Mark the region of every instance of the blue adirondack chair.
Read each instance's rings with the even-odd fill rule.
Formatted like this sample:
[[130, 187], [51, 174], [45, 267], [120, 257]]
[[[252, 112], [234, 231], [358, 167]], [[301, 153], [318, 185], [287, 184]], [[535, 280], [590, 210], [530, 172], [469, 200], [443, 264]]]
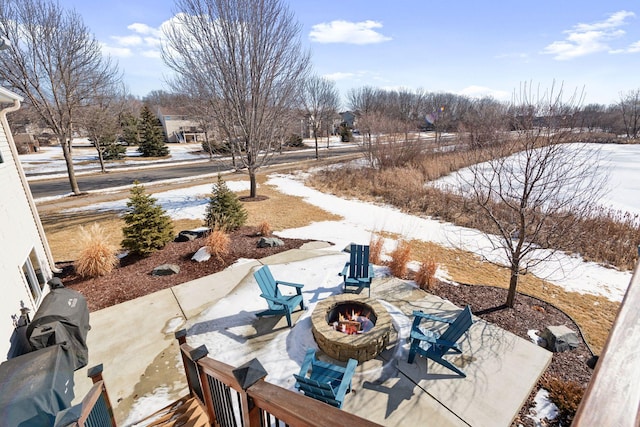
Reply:
[[[468, 305], [453, 319], [447, 319], [423, 313], [422, 311], [413, 311], [414, 319], [412, 325], [410, 336], [411, 342], [408, 363], [413, 363], [416, 353], [436, 362], [466, 378], [466, 374], [450, 362], [442, 358], [450, 351], [462, 353], [457, 343], [459, 339], [471, 326], [473, 322], [471, 310]], [[420, 324], [423, 319], [428, 319], [433, 321], [442, 322], [449, 324], [445, 331], [441, 333], [420, 328]]]
[[341, 408], [346, 394], [351, 391], [351, 384], [352, 378], [358, 363], [356, 359], [349, 359], [345, 368], [340, 366], [318, 360], [315, 357], [315, 349], [309, 347], [299, 373], [294, 375], [296, 382], [295, 387], [303, 392], [305, 395], [329, 404], [336, 407]]
[[[291, 313], [295, 311], [295, 307], [299, 305], [301, 310], [304, 310], [303, 298], [301, 292], [302, 284], [293, 283], [275, 280], [268, 266], [266, 265], [255, 272], [254, 276], [262, 292], [260, 296], [266, 300], [268, 304], [269, 309], [256, 314], [257, 316], [274, 315], [285, 315], [287, 320], [288, 326], [292, 327], [291, 317]], [[296, 295], [283, 295], [278, 286], [280, 285], [292, 287], [296, 290]]]
[[361, 292], [362, 288], [367, 288], [370, 297], [370, 286], [374, 275], [373, 266], [369, 264], [369, 246], [363, 245], [351, 244], [350, 249], [350, 261], [346, 263], [342, 271], [339, 275], [344, 277], [344, 292]]

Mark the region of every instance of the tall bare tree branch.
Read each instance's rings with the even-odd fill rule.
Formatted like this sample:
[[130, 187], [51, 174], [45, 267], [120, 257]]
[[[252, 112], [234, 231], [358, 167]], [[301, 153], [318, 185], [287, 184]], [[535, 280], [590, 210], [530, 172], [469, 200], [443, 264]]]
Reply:
[[494, 144], [489, 148], [494, 151], [490, 161], [474, 164], [469, 175], [461, 174], [461, 191], [490, 221], [493, 227], [488, 237], [496, 249], [502, 250], [511, 272], [509, 289], [506, 305], [513, 308], [520, 274], [552, 256], [561, 241], [565, 242], [574, 235], [568, 232], [579, 219], [586, 217], [602, 194], [607, 176], [601, 172], [599, 151], [582, 143], [567, 144], [574, 138], [577, 131], [572, 122], [579, 105], [579, 98], [576, 94], [567, 102], [562, 102], [563, 91], [554, 87], [543, 93], [532, 91], [531, 85], [525, 85], [514, 99], [511, 109], [511, 124], [515, 129], [512, 135], [500, 144]]
[[92, 93], [121, 79], [117, 69], [108, 59], [103, 58], [100, 45], [84, 24], [79, 14], [74, 11], [63, 10], [57, 2], [46, 0], [3, 0], [0, 5], [0, 35], [11, 41], [10, 47], [0, 55], [0, 76], [8, 86], [24, 97], [51, 130], [56, 134], [63, 151], [72, 192], [77, 195], [80, 191], [74, 172], [71, 148], [74, 128], [81, 109], [91, 103]]
[[293, 105], [309, 66], [309, 55], [303, 51], [299, 38], [300, 26], [295, 20], [292, 13], [281, 0], [176, 0], [176, 6], [179, 12], [175, 17], [173, 25], [165, 30], [167, 41], [163, 48], [163, 57], [166, 63], [186, 81], [196, 87], [204, 89], [215, 111], [215, 119], [228, 136], [250, 177], [250, 197], [256, 197], [256, 172], [270, 156], [285, 133], [287, 112]]

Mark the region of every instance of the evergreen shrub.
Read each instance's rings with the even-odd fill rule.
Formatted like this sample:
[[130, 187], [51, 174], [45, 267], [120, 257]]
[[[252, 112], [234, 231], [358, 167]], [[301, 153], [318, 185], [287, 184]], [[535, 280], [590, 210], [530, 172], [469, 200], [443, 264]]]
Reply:
[[123, 228], [123, 232], [124, 238], [121, 243], [124, 248], [128, 249], [131, 253], [143, 256], [147, 256], [156, 250], [163, 248], [167, 243], [173, 240], [174, 236], [172, 220], [166, 213], [162, 207], [156, 204], [156, 199], [145, 193], [145, 188], [136, 181], [134, 186], [131, 190], [131, 195], [127, 205], [128, 210], [125, 214], [123, 218], [126, 224]]

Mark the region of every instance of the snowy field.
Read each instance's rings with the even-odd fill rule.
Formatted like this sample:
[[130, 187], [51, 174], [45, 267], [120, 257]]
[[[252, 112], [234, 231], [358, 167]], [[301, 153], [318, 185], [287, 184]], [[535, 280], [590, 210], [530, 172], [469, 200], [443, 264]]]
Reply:
[[[583, 154], [599, 155], [601, 172], [603, 176], [608, 176], [603, 195], [599, 202], [601, 207], [618, 210], [640, 215], [640, 180], [637, 179], [640, 172], [640, 145], [602, 144], [584, 144], [587, 148]], [[463, 169], [457, 173], [446, 176], [436, 181], [436, 186], [451, 188], [457, 188], [461, 182], [471, 182], [472, 175], [470, 169]], [[515, 154], [512, 158], [518, 157]]]

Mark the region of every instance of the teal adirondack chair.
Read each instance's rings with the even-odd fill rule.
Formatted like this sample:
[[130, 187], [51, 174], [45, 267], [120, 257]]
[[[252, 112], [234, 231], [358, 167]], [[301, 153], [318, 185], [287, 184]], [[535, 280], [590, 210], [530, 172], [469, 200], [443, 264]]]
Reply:
[[362, 288], [367, 288], [370, 297], [370, 286], [374, 275], [373, 266], [369, 264], [369, 246], [363, 245], [351, 244], [350, 249], [350, 261], [346, 263], [342, 271], [339, 275], [344, 277], [344, 292], [361, 292]]
[[294, 375], [296, 382], [295, 387], [303, 392], [305, 395], [329, 404], [336, 407], [341, 408], [346, 394], [351, 391], [351, 384], [352, 378], [358, 363], [356, 359], [349, 359], [345, 368], [340, 366], [318, 360], [315, 357], [315, 349], [309, 348], [307, 352], [299, 373]]
[[[466, 374], [450, 362], [442, 358], [450, 351], [457, 353], [462, 353], [457, 343], [460, 338], [471, 326], [473, 322], [470, 306], [466, 306], [454, 319], [447, 319], [432, 315], [426, 314], [421, 311], [413, 311], [414, 319], [412, 325], [410, 336], [411, 342], [408, 363], [413, 363], [416, 354], [421, 355], [457, 373], [466, 378]], [[437, 332], [420, 328], [420, 324], [423, 319], [428, 319], [434, 321], [450, 324], [442, 334]]]
[[[287, 320], [288, 326], [292, 327], [291, 317], [291, 313], [295, 311], [295, 307], [299, 305], [301, 310], [305, 309], [301, 290], [305, 285], [275, 280], [272, 275], [268, 266], [266, 265], [255, 272], [254, 276], [262, 292], [260, 296], [266, 300], [268, 304], [269, 309], [256, 314], [257, 316], [274, 315], [285, 315]], [[296, 290], [296, 295], [283, 295], [278, 286], [280, 285], [292, 287]]]

